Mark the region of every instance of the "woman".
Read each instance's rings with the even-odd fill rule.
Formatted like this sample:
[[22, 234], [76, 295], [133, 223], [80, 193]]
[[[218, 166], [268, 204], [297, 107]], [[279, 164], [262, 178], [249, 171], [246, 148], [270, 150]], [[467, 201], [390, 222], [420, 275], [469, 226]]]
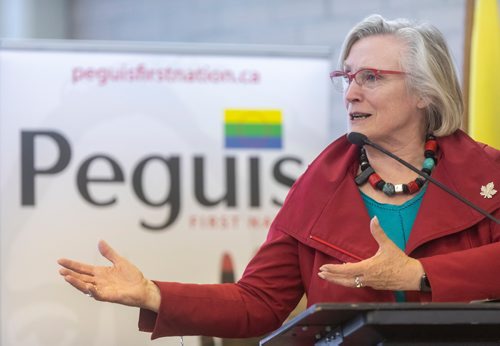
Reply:
[[[500, 297], [500, 226], [470, 208], [393, 160], [370, 147], [360, 149], [342, 136], [324, 150], [295, 184], [270, 229], [267, 239], [246, 269], [242, 279], [236, 284], [201, 285], [151, 281], [143, 277], [140, 271], [103, 242], [99, 244], [100, 252], [114, 264], [110, 267], [97, 267], [64, 259], [58, 261], [63, 267], [60, 272], [70, 284], [98, 300], [114, 302], [141, 308], [139, 326], [141, 330], [152, 332], [152, 338], [175, 335], [212, 335], [222, 337], [245, 337], [261, 335], [279, 327], [305, 292], [309, 305], [320, 302], [467, 301]], [[341, 69], [331, 73], [332, 80], [343, 91], [350, 132], [359, 132], [415, 166], [419, 167], [497, 217], [500, 213], [500, 197], [492, 190], [481, 195], [481, 187], [489, 183], [500, 184], [500, 152], [475, 142], [459, 129], [463, 108], [461, 92], [448, 50], [442, 36], [434, 27], [409, 23], [403, 20], [385, 21], [381, 16], [370, 16], [348, 33], [340, 58]]]

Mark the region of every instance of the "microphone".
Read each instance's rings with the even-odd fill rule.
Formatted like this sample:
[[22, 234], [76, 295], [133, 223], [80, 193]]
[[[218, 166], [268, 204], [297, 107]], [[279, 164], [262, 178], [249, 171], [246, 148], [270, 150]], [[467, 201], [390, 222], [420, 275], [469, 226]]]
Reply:
[[347, 138], [349, 142], [358, 146], [362, 146], [366, 144], [368, 144], [368, 140], [367, 136], [361, 133], [355, 132], [350, 132], [347, 137]]
[[347, 137], [348, 141], [353, 144], [359, 146], [368, 145], [378, 150], [392, 158], [411, 170], [423, 177], [454, 197], [493, 221], [498, 224], [500, 223], [500, 220], [474, 204], [449, 188], [433, 178], [431, 176], [415, 167], [392, 153], [379, 145], [369, 140], [367, 136], [361, 133], [354, 132], [350, 132]]

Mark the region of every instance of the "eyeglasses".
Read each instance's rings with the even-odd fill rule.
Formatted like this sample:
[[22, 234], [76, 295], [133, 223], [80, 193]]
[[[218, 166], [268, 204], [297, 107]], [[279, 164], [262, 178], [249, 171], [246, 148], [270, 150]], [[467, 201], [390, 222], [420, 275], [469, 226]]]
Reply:
[[402, 71], [382, 70], [369, 68], [359, 69], [356, 73], [351, 73], [343, 71], [334, 71], [330, 73], [330, 78], [333, 84], [336, 91], [342, 92], [346, 92], [352, 81], [355, 80], [358, 85], [366, 88], [371, 89], [375, 88], [380, 85], [380, 84], [383, 79], [383, 75], [388, 74], [392, 74], [399, 75], [407, 73]]

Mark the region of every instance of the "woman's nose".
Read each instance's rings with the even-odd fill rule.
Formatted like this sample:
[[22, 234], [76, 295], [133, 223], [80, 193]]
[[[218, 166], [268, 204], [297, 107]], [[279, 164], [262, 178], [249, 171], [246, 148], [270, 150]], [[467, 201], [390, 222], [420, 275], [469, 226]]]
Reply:
[[355, 102], [361, 100], [363, 92], [362, 88], [354, 79], [349, 85], [345, 91], [344, 93], [344, 97], [347, 102]]

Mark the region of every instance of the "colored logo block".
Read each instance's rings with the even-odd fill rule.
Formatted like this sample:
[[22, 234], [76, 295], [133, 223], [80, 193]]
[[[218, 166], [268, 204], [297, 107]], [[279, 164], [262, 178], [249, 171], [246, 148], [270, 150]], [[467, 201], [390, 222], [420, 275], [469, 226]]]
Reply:
[[225, 148], [251, 148], [274, 149], [278, 149], [282, 148], [282, 115], [280, 110], [262, 110], [240, 109], [227, 109], [225, 112]]

